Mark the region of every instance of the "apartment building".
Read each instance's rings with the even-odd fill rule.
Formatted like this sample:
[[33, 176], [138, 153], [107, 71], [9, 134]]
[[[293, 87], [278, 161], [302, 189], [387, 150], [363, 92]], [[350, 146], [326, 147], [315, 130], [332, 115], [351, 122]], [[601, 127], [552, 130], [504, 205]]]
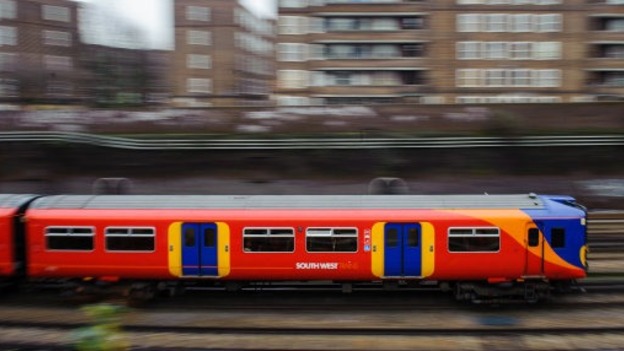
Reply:
[[0, 102], [68, 102], [75, 101], [79, 94], [77, 87], [79, 79], [76, 67], [80, 50], [77, 13], [77, 3], [67, 0], [0, 0]]
[[550, 103], [624, 99], [624, 1], [617, 0], [279, 0], [276, 97], [278, 105], [385, 103]]
[[230, 106], [259, 106], [271, 104], [270, 96], [275, 82], [275, 54], [274, 47], [276, 36], [275, 30], [276, 24], [275, 20], [262, 18], [249, 11], [236, 0], [175, 0], [174, 5], [175, 37], [175, 47], [172, 59], [172, 81], [173, 91], [172, 102], [174, 106], [187, 107]]

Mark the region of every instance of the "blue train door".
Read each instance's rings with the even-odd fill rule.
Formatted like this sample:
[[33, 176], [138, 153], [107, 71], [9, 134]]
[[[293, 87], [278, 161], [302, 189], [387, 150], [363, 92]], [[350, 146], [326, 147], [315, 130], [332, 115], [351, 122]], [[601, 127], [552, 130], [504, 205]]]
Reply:
[[389, 277], [395, 277], [408, 276], [412, 277], [421, 276], [421, 228], [419, 224], [402, 224], [390, 223], [385, 225], [384, 234], [384, 276]]
[[217, 257], [217, 228], [215, 223], [184, 223], [182, 226], [182, 274], [185, 276], [218, 276]]

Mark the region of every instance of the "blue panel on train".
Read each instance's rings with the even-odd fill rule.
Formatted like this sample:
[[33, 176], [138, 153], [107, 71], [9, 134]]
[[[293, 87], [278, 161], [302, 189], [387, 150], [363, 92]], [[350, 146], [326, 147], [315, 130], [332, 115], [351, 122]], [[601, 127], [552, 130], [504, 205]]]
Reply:
[[182, 272], [184, 276], [218, 276], [217, 257], [217, 228], [215, 224], [211, 223], [185, 223], [182, 227]]
[[384, 276], [389, 277], [398, 277], [407, 276], [412, 277], [417, 276], [421, 276], [422, 259], [421, 250], [421, 229], [419, 224], [406, 224], [390, 223], [385, 225], [384, 238]]

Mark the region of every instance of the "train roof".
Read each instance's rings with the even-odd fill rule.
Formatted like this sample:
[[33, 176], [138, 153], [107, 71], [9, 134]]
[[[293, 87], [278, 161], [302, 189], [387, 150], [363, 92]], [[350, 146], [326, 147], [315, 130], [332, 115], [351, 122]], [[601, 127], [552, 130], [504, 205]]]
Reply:
[[248, 196], [244, 195], [64, 195], [44, 196], [34, 201], [31, 207], [41, 209], [249, 209], [370, 209], [498, 209], [508, 208], [537, 210], [545, 208], [544, 202], [546, 198], [534, 194], [516, 195], [489, 195], [482, 195], [252, 195]]
[[38, 195], [24, 194], [0, 194], [0, 208], [18, 208], [25, 204], [29, 201], [36, 197]]

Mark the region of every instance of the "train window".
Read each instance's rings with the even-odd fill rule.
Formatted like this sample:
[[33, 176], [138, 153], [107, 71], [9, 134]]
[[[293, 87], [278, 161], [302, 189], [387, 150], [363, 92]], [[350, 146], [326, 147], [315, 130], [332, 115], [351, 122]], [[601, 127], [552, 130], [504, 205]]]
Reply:
[[49, 250], [80, 251], [92, 251], [94, 248], [94, 236], [95, 230], [91, 227], [48, 227], [45, 229], [46, 247]]
[[294, 242], [295, 240], [293, 228], [245, 228], [243, 231], [243, 244], [245, 252], [294, 252]]
[[531, 247], [535, 247], [539, 245], [539, 229], [537, 228], [530, 228], [528, 231], [528, 246]]
[[194, 229], [189, 227], [185, 229], [184, 236], [184, 245], [187, 247], [194, 247], [196, 244], [195, 234], [195, 230]]
[[110, 227], [105, 230], [106, 251], [154, 251], [155, 247], [155, 232], [154, 228], [122, 228], [120, 227], [116, 228]]
[[353, 228], [308, 228], [306, 231], [306, 250], [309, 252], [356, 252], [358, 244], [357, 229]]
[[205, 247], [216, 247], [216, 240], [217, 242], [216, 232], [214, 228], [205, 228], [204, 231], [204, 243]]
[[551, 233], [551, 244], [552, 248], [561, 248], [565, 247], [565, 229], [563, 228], [552, 228]]
[[386, 230], [385, 237], [385, 246], [388, 247], [397, 247], [399, 243], [399, 235], [398, 230], [394, 228], [391, 228]]
[[417, 228], [410, 227], [408, 231], [407, 236], [407, 246], [410, 247], [417, 247], [419, 244], [419, 233]]
[[500, 250], [500, 228], [450, 228], [448, 232], [449, 244], [448, 248], [449, 252], [496, 252]]

